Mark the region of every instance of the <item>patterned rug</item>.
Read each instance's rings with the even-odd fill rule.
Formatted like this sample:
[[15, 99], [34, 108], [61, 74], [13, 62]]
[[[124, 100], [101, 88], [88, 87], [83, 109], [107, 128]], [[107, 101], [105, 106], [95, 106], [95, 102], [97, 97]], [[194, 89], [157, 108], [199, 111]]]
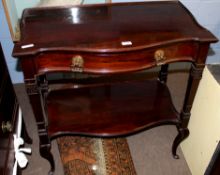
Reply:
[[57, 138], [57, 141], [61, 157], [62, 162], [64, 166], [65, 175], [136, 175], [136, 173], [131, 156], [128, 144], [125, 138], [102, 139], [83, 137], [79, 137], [68, 136], [64, 137]]

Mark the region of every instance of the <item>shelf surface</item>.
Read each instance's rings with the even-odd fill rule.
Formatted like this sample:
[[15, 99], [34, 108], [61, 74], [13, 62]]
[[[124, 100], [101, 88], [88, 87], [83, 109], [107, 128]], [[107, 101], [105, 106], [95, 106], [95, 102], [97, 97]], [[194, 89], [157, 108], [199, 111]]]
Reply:
[[166, 85], [159, 82], [160, 81], [139, 81], [118, 83], [92, 87], [85, 87], [72, 89], [58, 90], [51, 91], [48, 95], [47, 102], [47, 108], [49, 124], [48, 129], [50, 136], [55, 136], [59, 134], [67, 134], [69, 133], [82, 135], [99, 136], [103, 137], [125, 135], [130, 134], [155, 126], [166, 124], [178, 124], [178, 114], [173, 105], [169, 91]]

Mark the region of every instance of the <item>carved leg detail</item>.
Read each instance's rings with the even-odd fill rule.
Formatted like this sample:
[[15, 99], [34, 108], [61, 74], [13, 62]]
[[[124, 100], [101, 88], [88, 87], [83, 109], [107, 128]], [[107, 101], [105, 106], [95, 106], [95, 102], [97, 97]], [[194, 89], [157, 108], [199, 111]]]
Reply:
[[186, 128], [178, 128], [178, 134], [175, 139], [172, 146], [172, 152], [173, 156], [175, 159], [179, 159], [179, 157], [176, 152], [177, 152], [177, 148], [182, 141], [189, 136], [189, 130]]
[[48, 173], [48, 175], [53, 175], [55, 169], [55, 165], [53, 157], [51, 153], [51, 146], [50, 144], [48, 145], [41, 145], [40, 148], [40, 154], [41, 156], [49, 161], [51, 169], [50, 170]]

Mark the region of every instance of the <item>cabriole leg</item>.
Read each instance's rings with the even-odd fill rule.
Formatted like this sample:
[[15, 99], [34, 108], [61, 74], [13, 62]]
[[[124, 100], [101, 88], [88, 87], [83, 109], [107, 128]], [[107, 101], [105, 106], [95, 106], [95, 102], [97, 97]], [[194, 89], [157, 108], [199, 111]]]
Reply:
[[172, 146], [172, 152], [173, 156], [175, 159], [179, 159], [179, 157], [176, 152], [177, 152], [177, 148], [182, 141], [189, 136], [189, 132], [188, 128], [181, 128], [177, 127], [178, 131], [178, 134], [175, 139]]
[[178, 159], [179, 157], [176, 153], [177, 148], [180, 143], [186, 138], [188, 137], [189, 133], [189, 132], [188, 128], [187, 128], [191, 113], [190, 113], [194, 99], [196, 93], [200, 80], [202, 77], [202, 73], [204, 68], [204, 64], [200, 65], [196, 64], [192, 64], [188, 81], [188, 84], [184, 101], [184, 103], [182, 111], [180, 115], [180, 123], [177, 127], [178, 131], [178, 134], [175, 139], [173, 143], [172, 149], [172, 153], [174, 157], [174, 158]]
[[34, 114], [36, 120], [38, 131], [38, 132], [40, 143], [39, 148], [40, 146], [40, 155], [44, 158], [49, 161], [50, 165], [50, 170], [48, 174], [51, 175], [53, 174], [55, 169], [55, 165], [52, 153], [51, 152], [51, 146], [50, 139], [48, 135], [47, 128], [47, 117], [44, 111], [43, 96], [47, 93], [48, 89], [47, 83], [43, 78], [45, 77], [39, 77], [43, 79], [44, 80], [39, 79], [39, 83], [37, 83], [36, 79], [30, 79], [26, 80], [26, 89], [29, 96], [30, 103], [31, 103]]
[[47, 160], [48, 160], [48, 161], [50, 164], [50, 169], [48, 173], [48, 175], [53, 175], [54, 173], [55, 167], [54, 158], [53, 160], [53, 155], [51, 153], [51, 145], [49, 144], [45, 145], [40, 145], [40, 155]]

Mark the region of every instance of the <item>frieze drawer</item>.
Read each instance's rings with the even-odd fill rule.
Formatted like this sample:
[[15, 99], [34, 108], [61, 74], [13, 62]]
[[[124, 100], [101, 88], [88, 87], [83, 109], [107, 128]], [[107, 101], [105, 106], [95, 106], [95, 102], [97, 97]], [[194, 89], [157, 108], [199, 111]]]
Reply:
[[47, 72], [66, 71], [104, 74], [109, 73], [115, 73], [136, 71], [173, 62], [182, 61], [189, 61], [194, 62], [196, 54], [199, 46], [195, 43], [179, 43], [175, 44], [157, 48], [144, 49], [135, 51], [131, 51], [120, 53], [102, 53], [80, 52], [74, 52], [74, 53], [66, 51], [58, 52], [46, 52], [42, 53], [34, 58], [34, 60], [38, 73], [41, 74]]

